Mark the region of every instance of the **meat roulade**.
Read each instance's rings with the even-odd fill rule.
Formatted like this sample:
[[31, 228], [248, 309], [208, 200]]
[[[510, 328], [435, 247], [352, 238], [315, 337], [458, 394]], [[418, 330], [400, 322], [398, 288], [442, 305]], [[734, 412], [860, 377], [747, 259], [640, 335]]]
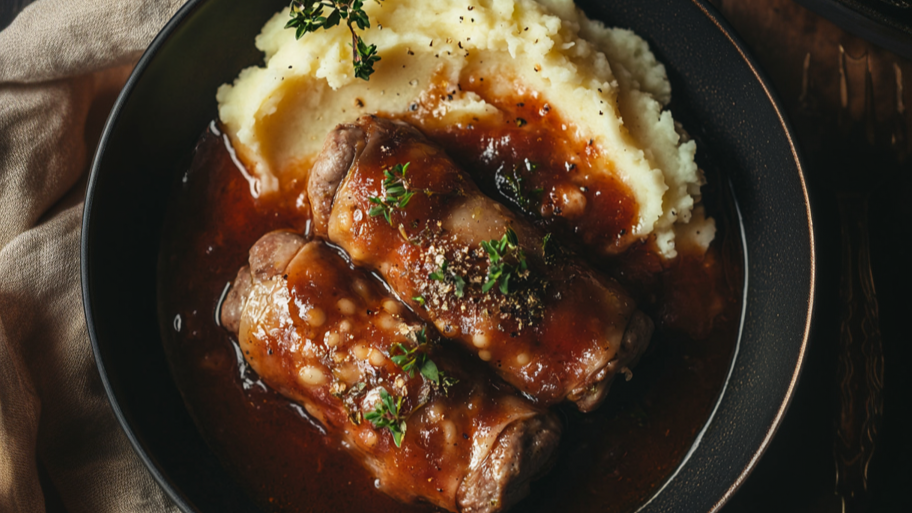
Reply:
[[562, 428], [555, 416], [516, 393], [468, 355], [457, 354], [435, 342], [436, 330], [427, 327], [368, 273], [352, 268], [335, 250], [320, 242], [309, 242], [291, 232], [273, 232], [260, 239], [250, 251], [249, 266], [242, 268], [220, 311], [222, 325], [236, 334], [246, 359], [267, 384], [302, 405], [334, 435], [378, 480], [379, 489], [403, 501], [422, 500], [454, 512], [494, 512], [504, 510], [529, 493], [529, 481], [546, 470], [553, 457]]
[[494, 368], [504, 379], [545, 406], [569, 399], [583, 412], [599, 406], [615, 374], [627, 373], [648, 343], [653, 327], [651, 320], [637, 310], [632, 298], [614, 281], [602, 276], [553, 241], [551, 236], [488, 197], [439, 148], [408, 124], [366, 115], [353, 124], [338, 126], [328, 137], [308, 179], [308, 191], [314, 215], [315, 233], [346, 250], [355, 264], [378, 272], [395, 292], [424, 319], [434, 323], [443, 336], [456, 340]]

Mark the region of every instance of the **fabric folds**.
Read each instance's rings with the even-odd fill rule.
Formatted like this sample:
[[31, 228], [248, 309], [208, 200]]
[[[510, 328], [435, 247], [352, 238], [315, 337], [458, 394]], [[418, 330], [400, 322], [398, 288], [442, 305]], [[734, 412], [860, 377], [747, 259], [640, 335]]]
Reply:
[[113, 0], [37, 0], [27, 6], [0, 32], [0, 512], [44, 512], [46, 491], [39, 480], [39, 464], [47, 473], [44, 487], [54, 486], [68, 512], [178, 512], [136, 456], [113, 414], [96, 369], [82, 308], [79, 259], [80, 230], [87, 173], [104, 120], [136, 60], [183, 2], [178, 0], [141, 1]]

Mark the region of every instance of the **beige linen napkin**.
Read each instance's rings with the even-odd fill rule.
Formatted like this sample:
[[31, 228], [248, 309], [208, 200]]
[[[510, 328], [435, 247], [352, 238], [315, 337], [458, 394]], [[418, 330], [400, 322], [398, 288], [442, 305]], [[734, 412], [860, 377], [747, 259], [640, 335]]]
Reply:
[[83, 313], [79, 273], [79, 242], [86, 174], [103, 121], [135, 61], [183, 0], [38, 0], [24, 9], [0, 34], [0, 512], [44, 512], [46, 496], [38, 477], [39, 460], [49, 477], [44, 487], [54, 486], [69, 513], [144, 512], [178, 511], [137, 458], [113, 415], [95, 367]]

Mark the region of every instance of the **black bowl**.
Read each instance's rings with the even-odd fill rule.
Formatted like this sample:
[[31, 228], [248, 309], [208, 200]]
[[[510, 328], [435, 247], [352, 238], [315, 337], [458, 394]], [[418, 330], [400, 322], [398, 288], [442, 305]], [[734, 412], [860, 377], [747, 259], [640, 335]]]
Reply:
[[[156, 310], [156, 263], [170, 185], [190, 154], [201, 131], [216, 117], [215, 91], [220, 84], [233, 80], [242, 68], [262, 62], [252, 40], [266, 20], [287, 3], [283, 0], [269, 1], [190, 0], [166, 26], [140, 60], [110, 115], [95, 157], [85, 204], [82, 246], [82, 276], [85, 310], [98, 368], [115, 412], [135, 449], [164, 489], [186, 511], [257, 511], [217, 461], [197, 431], [173, 382], [161, 343]], [[630, 28], [647, 39], [670, 74], [676, 104], [686, 106], [686, 125], [712, 153], [716, 164], [725, 169], [742, 214], [747, 278], [741, 338], [723, 394], [687, 457], [642, 511], [708, 511], [718, 509], [746, 478], [770, 442], [788, 406], [803, 363], [814, 298], [814, 235], [802, 168], [787, 121], [766, 79], [718, 13], [703, 0], [613, 0], [578, 2], [591, 16], [612, 25]]]

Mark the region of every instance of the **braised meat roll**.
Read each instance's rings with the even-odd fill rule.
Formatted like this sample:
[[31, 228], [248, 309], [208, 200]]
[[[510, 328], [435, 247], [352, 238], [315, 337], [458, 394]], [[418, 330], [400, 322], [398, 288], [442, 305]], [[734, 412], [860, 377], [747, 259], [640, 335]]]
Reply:
[[222, 325], [236, 334], [247, 361], [268, 385], [307, 408], [378, 480], [379, 489], [403, 501], [424, 500], [447, 510], [462, 512], [494, 512], [504, 510], [529, 493], [529, 481], [544, 472], [554, 457], [562, 426], [553, 414], [525, 399], [472, 358], [440, 345], [434, 327], [428, 327], [383, 287], [376, 278], [349, 265], [337, 251], [322, 242], [309, 242], [291, 232], [268, 233], [250, 249], [249, 266], [242, 268], [220, 311]]
[[316, 234], [344, 249], [355, 264], [375, 271], [424, 319], [435, 324], [442, 335], [458, 342], [498, 372], [505, 380], [545, 406], [569, 399], [582, 411], [591, 411], [601, 403], [615, 374], [628, 373], [648, 343], [653, 327], [652, 321], [638, 310], [629, 295], [613, 280], [605, 278], [555, 242], [552, 237], [482, 193], [469, 177], [439, 148], [408, 124], [367, 115], [354, 124], [338, 126], [327, 138], [307, 182]]

